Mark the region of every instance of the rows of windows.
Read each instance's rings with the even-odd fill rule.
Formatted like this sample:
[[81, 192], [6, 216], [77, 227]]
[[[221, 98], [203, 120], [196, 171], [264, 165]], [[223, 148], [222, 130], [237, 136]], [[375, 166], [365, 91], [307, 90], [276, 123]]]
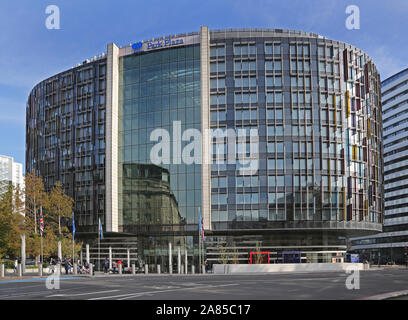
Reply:
[[[342, 82], [340, 75], [340, 49], [334, 45], [318, 45], [317, 50], [318, 86], [320, 90], [317, 95], [313, 94], [311, 69], [312, 65], [310, 44], [301, 42], [289, 44], [289, 79], [285, 79], [285, 83], [290, 84], [291, 90], [287, 96], [283, 86], [283, 66], [287, 68], [283, 60], [281, 43], [264, 42], [265, 66], [256, 65], [256, 53], [262, 47], [251, 43], [234, 43], [234, 73], [233, 83], [235, 110], [231, 112], [237, 125], [246, 124], [248, 129], [255, 128], [264, 111], [258, 107], [258, 95], [255, 88], [260, 84], [252, 72], [265, 70], [266, 132], [268, 159], [267, 163], [268, 183], [264, 187], [268, 187], [269, 220], [285, 220], [288, 213], [296, 219], [314, 219], [316, 214], [318, 220], [342, 220], [349, 216], [349, 210], [354, 215], [368, 214], [370, 221], [375, 221], [378, 199], [377, 193], [370, 201], [370, 209], [365, 204], [359, 190], [368, 182], [368, 178], [377, 179], [371, 167], [362, 161], [367, 161], [367, 148], [363, 149], [363, 139], [370, 124], [362, 114], [361, 107], [371, 117], [365, 90], [365, 80], [360, 70], [365, 66], [364, 56], [352, 50], [348, 51], [348, 79], [349, 101], [343, 95], [334, 93], [341, 90]], [[228, 202], [228, 193], [233, 186], [227, 186], [227, 178], [223, 177], [223, 188], [228, 189], [213, 193], [214, 221], [258, 221], [260, 216], [258, 210], [248, 210], [245, 220], [238, 211], [246, 211], [237, 209], [231, 216], [223, 207], [232, 204], [250, 206], [265, 203], [264, 195], [260, 192], [247, 192], [245, 196], [239, 190], [235, 191], [234, 204]], [[225, 94], [221, 94], [211, 95], [211, 106], [218, 106], [217, 110], [213, 109], [211, 113], [212, 125], [227, 119]], [[252, 187], [262, 187], [257, 176], [253, 182], [246, 177], [235, 177], [235, 188]], [[225, 164], [212, 164], [213, 174], [225, 175], [230, 174]], [[299, 139], [317, 136], [322, 136], [322, 144], [315, 141], [287, 141], [289, 136]], [[221, 55], [216, 54], [218, 49], [214, 49], [212, 57], [224, 60], [227, 46], [223, 46]], [[221, 155], [225, 155], [228, 147], [224, 142], [212, 150], [219, 150]], [[350, 139], [351, 144], [348, 148], [335, 139]], [[292, 106], [291, 110], [284, 109], [283, 105], [288, 97]], [[293, 187], [295, 190], [304, 189], [309, 191], [290, 193], [286, 192]], [[344, 178], [345, 172], [355, 175], [351, 180]], [[318, 109], [312, 107], [312, 95], [315, 103], [322, 104]], [[346, 132], [341, 124], [347, 124], [352, 130]], [[358, 207], [345, 207], [344, 203], [349, 204], [349, 200]], [[225, 84], [225, 77], [229, 74], [222, 74], [219, 78]], [[283, 120], [294, 120], [289, 124], [283, 125]], [[292, 175], [285, 174], [285, 170], [294, 170]], [[320, 125], [312, 124], [312, 120], [320, 120]], [[214, 88], [217, 80], [213, 80]], [[377, 163], [378, 158], [372, 161]]]

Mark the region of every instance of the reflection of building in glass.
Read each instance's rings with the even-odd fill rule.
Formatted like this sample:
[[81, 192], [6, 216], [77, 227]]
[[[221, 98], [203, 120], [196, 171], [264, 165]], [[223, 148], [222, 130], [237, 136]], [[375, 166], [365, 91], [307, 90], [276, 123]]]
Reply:
[[357, 251], [361, 254], [363, 259], [369, 260], [373, 263], [379, 263], [384, 264], [389, 262], [393, 263], [406, 264], [406, 258], [405, 253], [408, 252], [408, 236], [408, 171], [407, 167], [408, 151], [407, 143], [408, 117], [407, 113], [408, 101], [408, 68], [382, 81], [383, 128], [384, 142], [384, 178], [385, 216], [383, 232], [375, 235], [358, 238], [352, 240], [352, 249]]
[[[203, 26], [200, 31], [147, 41], [135, 46], [118, 47], [114, 44], [108, 44], [107, 54], [50, 78], [37, 85], [30, 94], [27, 109], [27, 171], [36, 170], [44, 176], [46, 187], [50, 188], [58, 180], [62, 180], [68, 192], [74, 196], [79, 224], [77, 234], [88, 240], [95, 236], [98, 217], [103, 218], [105, 235], [136, 237], [148, 262], [156, 263], [155, 256], [165, 256], [169, 243], [188, 248], [190, 262], [198, 263], [198, 209], [203, 213], [208, 261], [216, 262], [227, 250], [236, 261], [248, 261], [249, 251], [270, 251], [271, 262], [281, 259], [283, 251], [302, 251], [302, 261], [331, 261], [331, 256], [346, 252], [346, 237], [374, 234], [382, 230], [383, 193], [382, 188], [381, 110], [379, 75], [370, 57], [354, 46], [306, 32], [271, 29], [210, 30]], [[226, 140], [212, 141], [202, 139], [203, 158], [224, 159], [225, 163], [201, 164], [185, 164], [181, 152], [190, 141], [182, 136], [186, 129], [205, 129], [258, 130], [259, 169], [254, 174], [241, 175], [239, 163], [226, 163], [229, 146]], [[169, 132], [170, 158], [164, 157], [160, 167], [152, 165], [151, 150], [161, 139], [151, 141], [152, 134], [158, 127]], [[248, 150], [238, 150], [237, 158]], [[172, 179], [164, 182], [166, 174]]]

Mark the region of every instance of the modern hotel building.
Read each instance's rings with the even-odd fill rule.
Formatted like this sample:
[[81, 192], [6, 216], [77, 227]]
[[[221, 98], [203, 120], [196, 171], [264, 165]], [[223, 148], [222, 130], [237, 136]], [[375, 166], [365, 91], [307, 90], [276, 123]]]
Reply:
[[382, 90], [384, 150], [384, 184], [385, 208], [384, 232], [371, 236], [362, 237], [357, 239], [352, 239], [352, 249], [356, 250], [362, 254], [363, 258], [375, 263], [379, 263], [383, 264], [391, 262], [402, 264], [406, 263], [406, 252], [408, 255], [408, 139], [407, 135], [408, 131], [408, 68], [382, 81]]
[[[381, 233], [383, 220], [382, 123], [380, 78], [375, 65], [368, 55], [354, 46], [307, 32], [272, 29], [211, 30], [202, 26], [200, 31], [138, 42], [124, 47], [108, 44], [106, 53], [36, 84], [29, 96], [27, 106], [26, 169], [42, 175], [47, 189], [60, 180], [74, 200], [78, 235], [94, 249], [99, 217], [103, 222], [105, 242], [134, 247], [138, 259], [151, 265], [162, 264], [162, 271], [167, 269], [168, 242], [187, 250], [188, 262], [198, 264], [199, 210], [203, 216], [206, 259], [211, 263], [230, 261], [247, 263], [251, 251], [270, 251], [270, 263], [281, 262], [287, 252], [300, 252], [302, 262], [325, 262], [345, 253], [347, 237]], [[248, 133], [240, 143], [203, 134], [209, 129]], [[245, 171], [242, 156], [250, 159], [256, 170]]]

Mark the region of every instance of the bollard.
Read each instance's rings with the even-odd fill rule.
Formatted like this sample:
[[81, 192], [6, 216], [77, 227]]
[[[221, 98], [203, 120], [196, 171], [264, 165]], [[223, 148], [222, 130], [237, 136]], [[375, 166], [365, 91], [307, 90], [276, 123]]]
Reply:
[[172, 245], [170, 241], [169, 244], [169, 274], [172, 274], [173, 273], [172, 266]]
[[157, 273], [160, 274], [161, 274], [161, 266], [159, 265], [157, 265]]
[[135, 264], [132, 264], [132, 274], [135, 275], [136, 273], [136, 268]]
[[181, 274], [181, 249], [182, 248], [178, 247], [178, 261], [177, 259], [178, 263], [177, 261], [178, 274]]
[[22, 271], [22, 265], [20, 264], [18, 264], [18, 276], [21, 277], [23, 276]]
[[42, 277], [43, 275], [43, 265], [40, 263], [38, 267], [39, 269], [39, 276]]
[[121, 276], [122, 272], [122, 264], [123, 263], [119, 264], [119, 273]]
[[95, 275], [93, 273], [93, 268], [94, 270], [93, 265], [91, 262], [89, 265], [90, 276], [91, 276]]
[[0, 277], [3, 277], [4, 279], [5, 275], [5, 266], [4, 264], [0, 264]]
[[109, 270], [112, 270], [112, 260], [113, 262], [112, 257], [112, 249], [113, 248], [109, 247]]
[[148, 264], [145, 264], [144, 270], [146, 275], [147, 273], [148, 275]]
[[185, 263], [185, 274], [188, 274], [188, 253], [186, 248], [185, 250], [185, 255], [184, 253]]
[[77, 263], [74, 263], [73, 266], [74, 270], [73, 274], [75, 274], [76, 275], [78, 270], [77, 269]]
[[86, 261], [88, 264], [89, 266], [90, 262], [90, 249], [89, 244], [86, 244]]
[[204, 264], [202, 267], [202, 273], [205, 274], [206, 273]]
[[192, 265], [192, 274], [195, 274], [195, 265]]

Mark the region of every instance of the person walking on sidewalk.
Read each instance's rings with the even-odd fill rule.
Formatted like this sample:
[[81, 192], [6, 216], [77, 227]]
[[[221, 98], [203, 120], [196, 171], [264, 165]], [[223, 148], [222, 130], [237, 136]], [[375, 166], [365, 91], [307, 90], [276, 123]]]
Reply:
[[[122, 265], [122, 261], [120, 259], [117, 263], [117, 266], [118, 270], [119, 270], [121, 265]], [[118, 271], [118, 272], [119, 272], [119, 271]]]
[[50, 260], [50, 269], [51, 273], [54, 273], [55, 271], [56, 262], [55, 261], [52, 257]]
[[108, 273], [108, 269], [109, 265], [108, 261], [105, 257], [105, 259], [103, 263], [104, 273]]

